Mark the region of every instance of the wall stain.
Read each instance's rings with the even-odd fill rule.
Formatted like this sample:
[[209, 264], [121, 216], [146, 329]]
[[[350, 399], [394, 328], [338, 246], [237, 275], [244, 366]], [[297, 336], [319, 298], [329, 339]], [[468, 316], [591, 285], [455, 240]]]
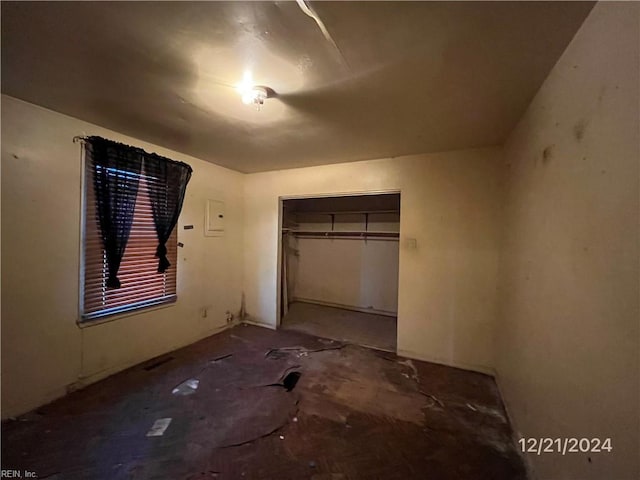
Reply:
[[584, 119], [582, 119], [576, 123], [573, 128], [573, 132], [576, 139], [576, 140], [581, 141], [584, 137], [585, 132], [588, 124], [588, 120]]
[[553, 144], [548, 146], [543, 150], [542, 155], [542, 163], [546, 165], [551, 159], [553, 155], [553, 150], [554, 146]]
[[602, 102], [607, 90], [607, 85], [603, 85], [600, 90], [600, 92], [598, 98], [598, 105], [601, 106], [602, 104]]

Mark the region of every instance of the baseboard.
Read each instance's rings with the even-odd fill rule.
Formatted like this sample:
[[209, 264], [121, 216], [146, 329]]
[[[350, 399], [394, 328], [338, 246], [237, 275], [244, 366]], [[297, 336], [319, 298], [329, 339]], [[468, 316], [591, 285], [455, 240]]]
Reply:
[[461, 362], [455, 362], [448, 360], [411, 351], [410, 350], [398, 349], [396, 355], [408, 358], [437, 364], [441, 365], [475, 372], [495, 377], [495, 371], [493, 368], [485, 366], [465, 363]]
[[294, 297], [290, 303], [294, 303], [298, 302], [318, 305], [347, 310], [360, 312], [396, 318], [397, 316], [397, 312], [393, 312], [381, 310], [367, 308], [347, 305], [329, 302], [318, 300], [303, 298]]
[[274, 325], [273, 325], [262, 322], [257, 321], [247, 317], [246, 317], [240, 322], [242, 323], [254, 326], [265, 328], [272, 330], [276, 330], [278, 328]]

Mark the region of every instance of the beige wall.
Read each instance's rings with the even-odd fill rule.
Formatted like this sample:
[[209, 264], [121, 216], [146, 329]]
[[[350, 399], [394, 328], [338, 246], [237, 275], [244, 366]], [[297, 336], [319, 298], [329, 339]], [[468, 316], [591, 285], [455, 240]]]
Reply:
[[[279, 196], [336, 194], [389, 191], [401, 191], [401, 204], [398, 319], [398, 350], [404, 355], [490, 372], [493, 359], [493, 330], [496, 313], [496, 291], [498, 262], [501, 148], [451, 152], [252, 174], [245, 176], [245, 270], [244, 281], [248, 313], [254, 321], [273, 327], [277, 321], [277, 265]], [[413, 249], [406, 243], [409, 238], [417, 239], [417, 248]]]
[[639, 28], [640, 3], [602, 3], [596, 6], [544, 84], [505, 146], [505, 160], [508, 171], [504, 255], [501, 270], [501, 322], [497, 329], [497, 367], [499, 383], [517, 429], [523, 437], [611, 437], [612, 453], [529, 456], [538, 479], [639, 479], [639, 302], [638, 264], [639, 178]]
[[[93, 381], [116, 371], [209, 335], [225, 325], [225, 311], [239, 311], [242, 291], [243, 175], [229, 170], [7, 97], [2, 95], [2, 417], [22, 413], [64, 394], [69, 383]], [[173, 306], [80, 329], [76, 324], [78, 317], [80, 239], [80, 145], [72, 143], [72, 136], [96, 134], [137, 146], [190, 164], [194, 170], [180, 220], [178, 235], [185, 248], [178, 248], [178, 302]], [[219, 238], [202, 236], [206, 198], [226, 200], [226, 236]], [[194, 230], [182, 230], [183, 224], [194, 224]], [[208, 307], [207, 318], [201, 316], [202, 307]]]

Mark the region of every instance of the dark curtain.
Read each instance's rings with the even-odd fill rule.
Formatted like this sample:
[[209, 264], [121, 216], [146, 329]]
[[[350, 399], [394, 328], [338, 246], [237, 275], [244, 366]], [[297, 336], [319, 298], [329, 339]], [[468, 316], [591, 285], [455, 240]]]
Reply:
[[158, 272], [163, 273], [171, 265], [166, 256], [167, 252], [166, 243], [176, 225], [182, 208], [187, 184], [193, 171], [190, 166], [181, 162], [176, 162], [154, 154], [145, 155], [144, 170], [158, 241], [158, 245], [155, 256], [159, 258]]
[[96, 201], [96, 213], [106, 257], [108, 269], [108, 277], [106, 286], [110, 288], [120, 288], [120, 282], [117, 276], [129, 237], [133, 220], [141, 170], [142, 158], [139, 150], [98, 137], [87, 137], [86, 142], [86, 157], [92, 167]]

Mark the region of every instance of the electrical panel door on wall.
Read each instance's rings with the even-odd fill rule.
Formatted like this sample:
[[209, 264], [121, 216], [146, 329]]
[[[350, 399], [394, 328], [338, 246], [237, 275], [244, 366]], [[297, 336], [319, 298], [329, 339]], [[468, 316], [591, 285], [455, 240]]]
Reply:
[[224, 202], [217, 200], [207, 200], [205, 217], [205, 236], [220, 236], [224, 235], [225, 225], [225, 206]]

